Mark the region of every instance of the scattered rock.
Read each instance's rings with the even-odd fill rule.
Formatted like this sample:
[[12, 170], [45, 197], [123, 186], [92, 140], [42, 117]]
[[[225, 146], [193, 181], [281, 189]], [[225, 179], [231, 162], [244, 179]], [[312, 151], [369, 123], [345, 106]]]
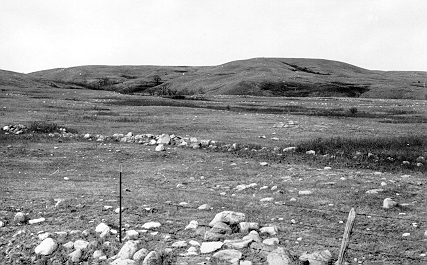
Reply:
[[266, 197], [268, 198], [264, 198], [260, 199], [260, 202], [270, 202], [274, 200], [274, 198], [270, 197]]
[[47, 238], [41, 242], [35, 249], [35, 253], [39, 255], [49, 255], [53, 253], [56, 249], [58, 245], [57, 244], [55, 240], [51, 238]]
[[173, 243], [172, 246], [172, 247], [176, 248], [187, 247], [188, 244], [187, 243], [185, 240], [181, 240], [183, 241], [178, 241]]
[[269, 226], [267, 227], [262, 227], [260, 230], [261, 233], [265, 233], [270, 235], [273, 236], [277, 234], [278, 233], [278, 229], [277, 226]]
[[95, 232], [100, 233], [104, 232], [106, 229], [110, 229], [110, 228], [107, 224], [103, 223], [100, 223], [100, 225], [99, 223], [95, 229]]
[[212, 227], [210, 231], [210, 232], [220, 234], [231, 234], [232, 230], [228, 225], [222, 222], [216, 222]]
[[251, 242], [253, 242], [253, 239], [249, 238], [245, 239], [244, 239], [226, 240], [224, 241], [224, 245], [228, 248], [237, 249], [242, 249], [248, 247]]
[[314, 155], [317, 153], [313, 150], [308, 150], [310, 151], [306, 151], [306, 154], [310, 155]]
[[216, 233], [215, 233], [211, 231], [206, 231], [204, 235], [204, 240], [209, 241], [216, 241], [224, 239], [224, 234]]
[[198, 222], [196, 220], [192, 220], [185, 228], [185, 230], [193, 230], [197, 229], [198, 225]]
[[260, 166], [267, 166], [270, 164], [267, 162], [260, 162]]
[[301, 195], [311, 195], [312, 193], [312, 191], [306, 190], [302, 190], [304, 191], [299, 191], [298, 194]]
[[103, 250], [95, 250], [92, 256], [93, 259], [98, 259], [103, 256], [106, 255], [101, 251]]
[[258, 232], [254, 230], [252, 231], [247, 235], [243, 237], [244, 240], [249, 239], [251, 239], [256, 242], [261, 242], [261, 239]]
[[241, 222], [238, 224], [239, 230], [242, 233], [247, 233], [252, 230], [259, 230], [259, 224], [255, 222]]

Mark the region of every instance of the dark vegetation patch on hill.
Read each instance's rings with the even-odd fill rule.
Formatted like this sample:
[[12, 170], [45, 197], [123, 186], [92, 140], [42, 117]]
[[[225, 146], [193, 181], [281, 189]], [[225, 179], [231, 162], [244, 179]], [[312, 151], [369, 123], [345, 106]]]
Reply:
[[427, 78], [427, 72], [381, 71], [372, 71], [341, 62], [317, 59], [267, 58], [255, 58], [246, 60], [235, 61], [216, 66], [191, 67], [187, 66], [84, 66], [46, 70], [30, 73], [29, 76], [37, 77], [54, 86], [68, 88], [78, 88], [112, 90], [123, 93], [163, 94], [166, 90], [170, 94], [220, 94], [266, 96], [324, 96], [347, 97], [427, 99], [427, 90], [424, 83]]

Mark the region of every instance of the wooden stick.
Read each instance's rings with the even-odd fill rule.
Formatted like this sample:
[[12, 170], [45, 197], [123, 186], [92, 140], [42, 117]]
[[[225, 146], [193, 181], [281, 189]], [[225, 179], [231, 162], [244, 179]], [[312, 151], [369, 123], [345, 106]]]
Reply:
[[335, 264], [339, 265], [343, 265], [344, 263], [344, 256], [349, 243], [350, 235], [354, 224], [355, 216], [356, 216], [354, 208], [352, 208], [349, 213], [349, 214], [345, 229], [341, 246], [337, 263]]
[[122, 167], [120, 164], [119, 182], [119, 240], [121, 244], [122, 242]]

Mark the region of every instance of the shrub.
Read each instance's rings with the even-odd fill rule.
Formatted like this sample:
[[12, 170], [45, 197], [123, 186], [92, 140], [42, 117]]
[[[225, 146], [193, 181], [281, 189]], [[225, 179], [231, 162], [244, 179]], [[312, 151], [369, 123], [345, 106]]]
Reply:
[[349, 110], [350, 114], [355, 115], [358, 111], [359, 110], [355, 107], [351, 107]]
[[28, 128], [28, 130], [36, 133], [51, 133], [58, 132], [59, 130], [59, 126], [55, 123], [49, 123], [45, 121], [33, 121], [35, 122], [31, 122]]

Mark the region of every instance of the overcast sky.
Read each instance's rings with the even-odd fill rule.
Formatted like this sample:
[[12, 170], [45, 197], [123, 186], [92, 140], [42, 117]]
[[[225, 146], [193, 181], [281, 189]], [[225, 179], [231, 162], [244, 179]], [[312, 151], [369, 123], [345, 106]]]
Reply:
[[238, 0], [29, 0], [1, 0], [0, 13], [0, 69], [22, 72], [28, 72], [53, 68], [86, 65], [216, 65], [235, 60], [259, 57], [318, 58], [342, 61], [368, 69], [389, 70], [416, 70], [427, 71], [427, 0]]

